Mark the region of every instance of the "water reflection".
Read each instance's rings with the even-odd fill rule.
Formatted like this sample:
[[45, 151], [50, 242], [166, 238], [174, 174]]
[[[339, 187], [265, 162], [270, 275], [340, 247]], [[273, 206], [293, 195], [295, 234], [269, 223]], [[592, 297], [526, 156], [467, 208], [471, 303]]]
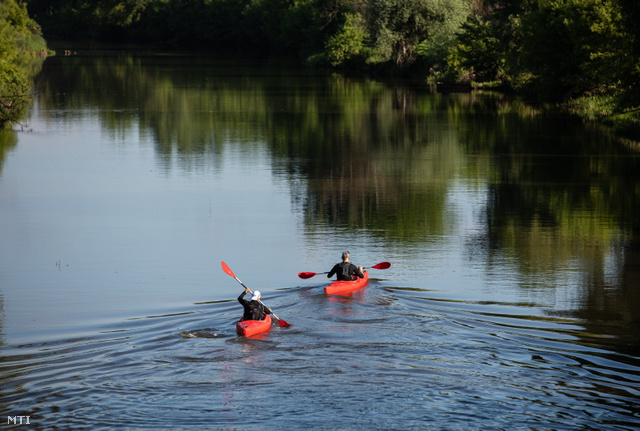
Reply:
[[7, 130], [0, 130], [0, 175], [2, 174], [2, 170], [6, 160], [7, 154], [14, 149], [17, 143], [17, 134]]
[[639, 210], [640, 159], [606, 134], [567, 118], [545, 116], [540, 108], [501, 95], [472, 94], [429, 95], [424, 88], [392, 85], [365, 79], [359, 80], [307, 70], [284, 71], [272, 66], [223, 62], [196, 55], [167, 56], [156, 53], [126, 53], [108, 51], [67, 58], [48, 58], [38, 82], [41, 116], [99, 111], [100, 124], [113, 136], [126, 140], [131, 132], [153, 137], [162, 169], [206, 169], [219, 166], [223, 144], [237, 142], [248, 155], [263, 150], [256, 142], [265, 142], [273, 160], [274, 170], [288, 185], [310, 231], [330, 228], [361, 231], [377, 240], [394, 243], [426, 243], [450, 235], [453, 224], [450, 209], [454, 184], [463, 182], [475, 190], [475, 198], [487, 203], [477, 217], [482, 232], [469, 240], [470, 254], [488, 266], [499, 257], [512, 259], [521, 274], [537, 278], [574, 265], [590, 269], [591, 279], [582, 281], [584, 296], [577, 308], [599, 314], [603, 305], [615, 303], [627, 309], [616, 312], [628, 323], [638, 319], [636, 301], [629, 297], [629, 280], [637, 279], [633, 255], [640, 231]]

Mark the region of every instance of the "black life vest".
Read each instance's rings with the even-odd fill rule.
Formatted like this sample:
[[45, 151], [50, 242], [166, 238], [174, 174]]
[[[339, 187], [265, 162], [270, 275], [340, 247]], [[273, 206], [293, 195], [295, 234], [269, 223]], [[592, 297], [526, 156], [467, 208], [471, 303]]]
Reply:
[[264, 320], [264, 313], [263, 306], [257, 301], [251, 301], [246, 303], [245, 304], [245, 310], [243, 320]]
[[353, 280], [353, 278], [350, 273], [351, 262], [343, 262], [339, 264], [341, 266], [341, 270], [342, 270], [340, 275], [337, 280], [342, 280], [349, 281]]

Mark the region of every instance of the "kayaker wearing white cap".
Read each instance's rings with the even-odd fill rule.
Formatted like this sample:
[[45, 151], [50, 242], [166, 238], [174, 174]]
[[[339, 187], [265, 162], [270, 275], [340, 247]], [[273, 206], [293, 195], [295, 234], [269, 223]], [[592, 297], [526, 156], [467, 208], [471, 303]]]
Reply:
[[243, 305], [244, 309], [243, 320], [264, 320], [264, 314], [272, 314], [271, 309], [264, 306], [260, 300], [261, 295], [259, 291], [254, 291], [250, 301], [245, 300], [244, 297], [246, 294], [252, 292], [247, 288], [245, 288], [245, 291], [238, 297], [238, 301]]
[[363, 267], [354, 265], [355, 264], [350, 263], [350, 253], [346, 251], [342, 253], [342, 262], [335, 265], [328, 274], [327, 277], [330, 278], [335, 274], [337, 275], [337, 280], [349, 281], [354, 280], [356, 276], [360, 278], [364, 278], [364, 275], [362, 271]]

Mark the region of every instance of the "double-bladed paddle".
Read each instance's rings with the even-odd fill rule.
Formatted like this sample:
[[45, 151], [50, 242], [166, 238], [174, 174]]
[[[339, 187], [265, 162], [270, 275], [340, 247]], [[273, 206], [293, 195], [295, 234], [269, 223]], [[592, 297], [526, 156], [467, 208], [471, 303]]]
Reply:
[[[319, 274], [328, 274], [329, 272], [318, 273], [312, 272], [300, 272], [302, 273], [298, 273], [298, 276], [303, 279], [307, 279]], [[378, 269], [382, 270], [387, 269], [391, 266], [391, 262], [382, 262], [372, 266], [371, 268], [376, 269]]]
[[[222, 261], [221, 264], [223, 271], [227, 274], [234, 278], [246, 289], [251, 293], [251, 290], [240, 281], [242, 280], [238, 279], [238, 278], [224, 261]], [[277, 319], [280, 326], [283, 327], [289, 327], [292, 325], [287, 322], [278, 318], [275, 314], [276, 313], [271, 312], [276, 319]], [[258, 300], [262, 305], [266, 307], [262, 301]]]

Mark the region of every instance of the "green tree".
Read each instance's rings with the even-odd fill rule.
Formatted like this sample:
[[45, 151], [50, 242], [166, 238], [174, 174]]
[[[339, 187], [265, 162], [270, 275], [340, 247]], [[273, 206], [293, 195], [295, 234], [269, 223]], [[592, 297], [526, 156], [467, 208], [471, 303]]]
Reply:
[[413, 63], [417, 58], [417, 48], [420, 43], [426, 40], [433, 40], [442, 35], [451, 37], [466, 17], [469, 11], [469, 0], [369, 0], [367, 7], [367, 21], [373, 49], [370, 61], [375, 63], [380, 62], [392, 61], [401, 66]]
[[19, 120], [30, 101], [29, 62], [40, 55], [46, 55], [46, 47], [43, 40], [40, 36], [40, 28], [34, 21], [29, 18], [25, 5], [12, 0], [1, 0], [0, 5], [0, 128]]
[[[244, 16], [251, 19], [243, 27], [249, 30], [252, 26], [259, 28], [261, 34], [259, 38], [265, 39], [270, 52], [281, 54], [291, 57], [304, 58], [321, 47], [321, 38], [320, 29], [322, 21], [320, 10], [321, 0], [251, 0], [251, 4], [244, 12]], [[257, 41], [252, 39], [253, 44]]]
[[365, 48], [366, 37], [367, 37], [364, 18], [360, 15], [352, 13], [346, 13], [344, 16], [344, 21], [339, 31], [329, 37], [325, 45], [326, 54], [331, 65], [337, 66], [349, 61], [360, 56]]
[[521, 68], [522, 56], [522, 18], [537, 7], [538, 0], [475, 0], [472, 5], [471, 12], [457, 34], [456, 41], [449, 51], [443, 67], [445, 76], [450, 79], [462, 78], [480, 81], [493, 81], [498, 80], [513, 86], [519, 86], [521, 82], [528, 80], [529, 74]]
[[576, 96], [586, 94], [603, 94], [618, 91], [628, 71], [634, 67], [633, 50], [633, 40], [626, 31], [620, 6], [618, 0], [540, 0], [539, 9], [523, 17], [523, 64], [534, 74], [537, 87], [548, 96], [556, 94], [568, 96]]
[[526, 87], [547, 98], [563, 98], [588, 94], [603, 94], [627, 91], [638, 81], [638, 54], [637, 30], [627, 17], [640, 15], [639, 9], [634, 3], [624, 0], [486, 0], [476, 11], [477, 16], [470, 18], [465, 25], [450, 56], [450, 68], [466, 68], [478, 78], [485, 80], [499, 79], [515, 87]]
[[500, 40], [495, 33], [494, 29], [489, 22], [477, 16], [470, 16], [461, 27], [461, 32], [458, 37], [457, 44], [450, 49], [446, 61], [448, 65], [449, 80], [458, 81], [476, 80], [481, 81], [493, 81], [505, 75], [505, 66], [507, 62], [504, 50], [502, 49]]

